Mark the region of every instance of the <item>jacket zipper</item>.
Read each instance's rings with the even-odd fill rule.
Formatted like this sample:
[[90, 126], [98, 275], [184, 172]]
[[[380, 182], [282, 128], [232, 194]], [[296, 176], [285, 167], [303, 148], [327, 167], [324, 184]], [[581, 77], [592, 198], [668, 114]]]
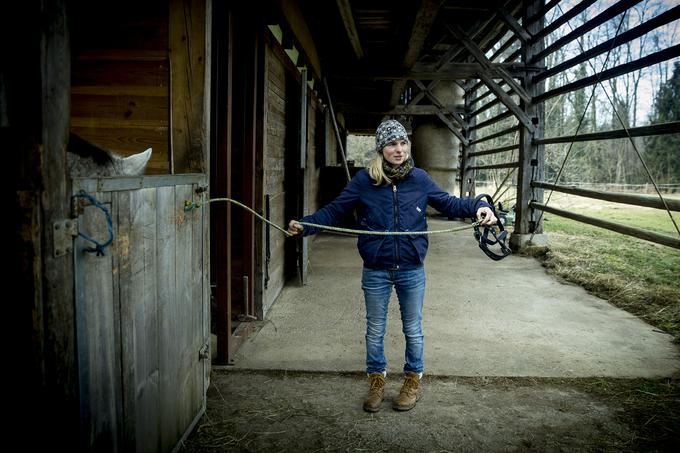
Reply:
[[[393, 184], [393, 198], [394, 210], [393, 208], [394, 216], [394, 232], [399, 231], [397, 230], [398, 220], [398, 212], [397, 193], [397, 189], [396, 184]], [[399, 269], [400, 256], [399, 249], [398, 236], [394, 236], [395, 252], [396, 261], [395, 266], [396, 269]]]

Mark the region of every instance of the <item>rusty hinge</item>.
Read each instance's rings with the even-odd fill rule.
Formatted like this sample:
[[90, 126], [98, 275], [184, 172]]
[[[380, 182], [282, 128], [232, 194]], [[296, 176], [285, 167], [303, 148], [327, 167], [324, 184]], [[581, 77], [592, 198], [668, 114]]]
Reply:
[[67, 219], [54, 222], [53, 227], [53, 254], [55, 258], [71, 253], [73, 244], [73, 238], [78, 235], [77, 219]]

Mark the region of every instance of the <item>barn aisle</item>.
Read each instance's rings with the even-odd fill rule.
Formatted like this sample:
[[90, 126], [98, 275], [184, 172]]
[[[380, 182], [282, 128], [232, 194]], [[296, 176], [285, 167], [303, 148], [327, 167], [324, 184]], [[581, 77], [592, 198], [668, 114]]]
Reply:
[[[511, 256], [500, 262], [493, 262], [480, 251], [469, 230], [450, 234], [432, 236], [426, 264], [427, 286], [424, 313], [425, 352], [425, 374], [438, 376], [627, 377], [651, 378], [669, 376], [680, 369], [680, 352], [671, 337], [577, 286], [563, 282], [548, 274], [534, 258]], [[304, 288], [294, 284], [285, 288], [259, 329], [236, 354], [235, 369], [339, 372], [362, 372], [364, 365], [364, 309], [360, 284], [361, 262], [352, 237], [323, 234], [314, 241], [311, 254], [309, 282]], [[385, 344], [389, 373], [401, 373], [404, 343], [396, 300], [393, 295]], [[431, 218], [430, 229], [451, 228], [451, 222]]]

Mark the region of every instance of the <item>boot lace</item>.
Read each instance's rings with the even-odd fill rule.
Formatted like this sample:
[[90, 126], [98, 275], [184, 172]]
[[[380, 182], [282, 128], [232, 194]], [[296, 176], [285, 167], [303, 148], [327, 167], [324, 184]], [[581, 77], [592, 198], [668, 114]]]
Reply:
[[410, 395], [414, 394], [417, 390], [419, 385], [419, 381], [417, 377], [408, 375], [410, 376], [406, 376], [405, 380], [400, 392], [405, 394]]
[[380, 374], [376, 374], [378, 375], [372, 375], [371, 378], [370, 386], [369, 390], [369, 394], [379, 394], [382, 389], [384, 386], [385, 379], [383, 378], [385, 377]]

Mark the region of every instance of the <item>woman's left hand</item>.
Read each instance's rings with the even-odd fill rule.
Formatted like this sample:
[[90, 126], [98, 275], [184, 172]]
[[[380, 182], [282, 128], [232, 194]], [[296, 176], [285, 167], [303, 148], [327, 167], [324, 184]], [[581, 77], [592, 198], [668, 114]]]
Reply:
[[483, 206], [478, 209], [476, 213], [477, 220], [480, 222], [480, 225], [493, 225], [497, 223], [497, 218], [491, 208], [487, 207], [488, 206]]

